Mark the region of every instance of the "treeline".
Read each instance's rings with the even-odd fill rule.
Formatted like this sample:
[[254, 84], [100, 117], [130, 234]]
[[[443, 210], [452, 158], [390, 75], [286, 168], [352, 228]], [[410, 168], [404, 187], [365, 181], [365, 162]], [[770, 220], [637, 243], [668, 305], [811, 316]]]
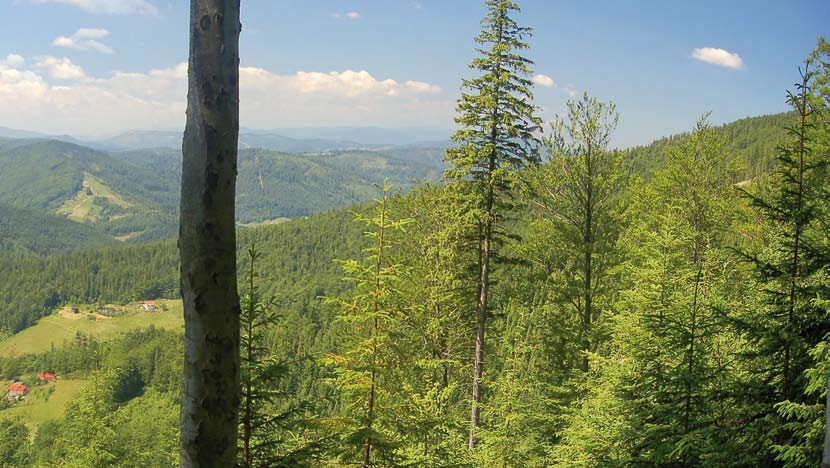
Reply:
[[[778, 153], [777, 149], [786, 139], [786, 128], [796, 122], [796, 115], [793, 112], [745, 118], [712, 129], [724, 139], [724, 150], [733, 156], [735, 160], [740, 162], [741, 166], [735, 175], [735, 182], [746, 181], [769, 172], [775, 167]], [[631, 174], [653, 174], [667, 164], [667, 148], [689, 137], [689, 132], [659, 139], [648, 145], [628, 149], [627, 166]]]
[[[149, 244], [80, 251], [42, 257], [12, 253], [0, 254], [0, 263], [7, 275], [0, 284], [0, 327], [10, 333], [15, 333], [31, 325], [60, 306], [69, 304], [124, 303], [139, 300], [179, 297], [178, 267], [178, 251], [173, 240]], [[336, 266], [331, 259], [346, 256], [358, 251], [360, 226], [352, 222], [347, 211], [341, 210], [273, 226], [242, 229], [239, 235], [241, 249], [253, 243], [263, 245], [263, 260], [269, 267], [262, 274], [268, 294], [279, 293], [285, 300], [304, 305], [318, 296], [343, 289]], [[244, 265], [244, 250], [240, 251], [240, 262]]]

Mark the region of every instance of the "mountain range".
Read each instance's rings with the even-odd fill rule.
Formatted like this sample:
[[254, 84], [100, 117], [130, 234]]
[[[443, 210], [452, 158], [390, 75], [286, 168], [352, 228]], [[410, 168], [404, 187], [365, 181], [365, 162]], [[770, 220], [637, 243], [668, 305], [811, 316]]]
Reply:
[[[71, 137], [59, 138], [0, 128], [0, 251], [19, 251], [41, 254], [84, 247], [98, 247], [120, 242], [139, 242], [176, 237], [181, 162], [179, 132], [129, 132], [110, 138], [107, 144], [120, 150], [105, 150], [88, 146]], [[448, 141], [414, 142], [398, 145], [380, 144], [383, 134], [374, 135], [374, 144], [356, 143], [348, 139], [296, 138], [263, 131], [244, 131], [240, 140], [237, 192], [237, 219], [242, 226], [302, 217], [318, 212], [368, 201], [377, 196], [379, 186], [385, 179], [404, 192], [421, 181], [438, 181], [444, 168], [442, 156]], [[726, 149], [743, 164], [740, 180], [748, 180], [768, 170], [791, 113], [742, 119], [718, 128], [726, 143]], [[658, 140], [649, 145], [626, 150], [630, 172], [646, 177], [664, 164], [665, 146], [686, 136], [682, 133]], [[348, 136], [330, 131], [325, 136]], [[298, 130], [296, 136], [306, 136]]]

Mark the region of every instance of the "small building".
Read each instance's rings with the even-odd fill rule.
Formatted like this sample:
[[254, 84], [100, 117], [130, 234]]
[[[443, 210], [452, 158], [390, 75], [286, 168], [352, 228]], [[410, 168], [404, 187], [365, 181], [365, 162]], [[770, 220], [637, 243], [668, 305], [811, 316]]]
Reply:
[[155, 301], [145, 301], [141, 306], [143, 310], [148, 312], [157, 310], [157, 305]]
[[43, 372], [45, 373], [38, 373], [37, 376], [39, 382], [41, 383], [56, 382], [57, 378], [57, 375], [53, 373], [49, 373]]
[[15, 382], [8, 385], [8, 389], [7, 400], [18, 400], [23, 398], [28, 392], [28, 386], [27, 386], [21, 382]]

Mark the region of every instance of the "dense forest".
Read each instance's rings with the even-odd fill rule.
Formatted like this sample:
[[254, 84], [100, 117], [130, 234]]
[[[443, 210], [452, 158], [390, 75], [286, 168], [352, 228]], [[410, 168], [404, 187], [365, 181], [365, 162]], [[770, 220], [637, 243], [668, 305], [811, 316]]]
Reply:
[[[10, 244], [33, 244], [32, 253], [46, 253], [81, 244], [60, 241], [60, 233], [65, 232], [68, 239], [77, 237], [79, 232], [87, 232], [91, 239], [108, 237], [132, 243], [148, 242], [175, 237], [178, 219], [178, 189], [181, 177], [181, 150], [155, 148], [107, 153], [73, 143], [55, 140], [19, 139], [0, 143], [0, 204], [9, 209], [26, 210], [3, 235], [8, 240], [0, 244], [0, 252], [11, 250]], [[372, 150], [346, 149], [297, 154], [258, 148], [242, 149], [239, 156], [238, 223], [250, 224], [303, 217], [318, 212], [369, 201], [374, 197], [374, 186], [388, 178], [402, 189], [409, 189], [421, 181], [438, 181], [442, 172], [441, 147], [431, 144], [380, 147]], [[37, 215], [61, 218], [54, 229], [55, 248], [39, 247], [37, 237], [45, 236], [26, 226]], [[106, 245], [100, 241], [87, 246]]]
[[[569, 102], [563, 115], [544, 125], [532, 100], [532, 62], [524, 56], [531, 31], [515, 21], [518, 5], [506, 0], [490, 0], [477, 42], [480, 46], [457, 106], [458, 129], [445, 153], [443, 183], [422, 183], [407, 193], [397, 192], [394, 177], [373, 191], [374, 202], [274, 225], [240, 229], [238, 259], [242, 315], [239, 466], [246, 467], [815, 467], [821, 464], [826, 429], [830, 327], [830, 47], [824, 38], [793, 73], [794, 87], [785, 95], [792, 112], [712, 127], [708, 114], [689, 124], [689, 132], [626, 151], [609, 146], [620, 117], [614, 105], [585, 94]], [[43, 353], [0, 357], [0, 375], [8, 379], [48, 371], [89, 380], [86, 392], [69, 403], [63, 416], [40, 426], [33, 434], [23, 420], [3, 420], [0, 466], [133, 467], [177, 466], [183, 336], [153, 328], [126, 333], [115, 340], [78, 339]], [[0, 255], [6, 279], [0, 283], [0, 324], [7, 333], [18, 332], [61, 305], [178, 297], [178, 253], [174, 241], [49, 254], [25, 245]], [[258, 210], [244, 195], [260, 170], [278, 178], [285, 170], [257, 162], [262, 150], [241, 152], [240, 204]], [[355, 166], [354, 152], [323, 155], [330, 170]], [[379, 175], [364, 156], [364, 178]], [[280, 164], [313, 164], [284, 158]], [[55, 179], [56, 192], [69, 183]]]

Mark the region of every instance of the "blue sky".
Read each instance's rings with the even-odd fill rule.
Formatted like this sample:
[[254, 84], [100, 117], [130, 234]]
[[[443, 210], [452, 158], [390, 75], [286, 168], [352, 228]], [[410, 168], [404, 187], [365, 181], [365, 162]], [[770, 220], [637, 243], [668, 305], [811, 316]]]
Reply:
[[[830, 2], [823, 0], [781, 1], [573, 1], [525, 0], [519, 20], [535, 29], [528, 54], [536, 63], [537, 82], [536, 97], [546, 119], [561, 111], [572, 94], [585, 92], [616, 103], [622, 119], [614, 142], [619, 145], [646, 143], [651, 139], [691, 128], [698, 115], [711, 109], [715, 123], [784, 110], [785, 91], [797, 78], [797, 66], [813, 47], [819, 34], [830, 34]], [[484, 6], [480, 0], [242, 0], [242, 126], [257, 128], [325, 126], [451, 127], [455, 99], [471, 58]], [[188, 5], [186, 0], [0, 0], [0, 126], [85, 135], [104, 134], [130, 128], [179, 128], [184, 121]]]

